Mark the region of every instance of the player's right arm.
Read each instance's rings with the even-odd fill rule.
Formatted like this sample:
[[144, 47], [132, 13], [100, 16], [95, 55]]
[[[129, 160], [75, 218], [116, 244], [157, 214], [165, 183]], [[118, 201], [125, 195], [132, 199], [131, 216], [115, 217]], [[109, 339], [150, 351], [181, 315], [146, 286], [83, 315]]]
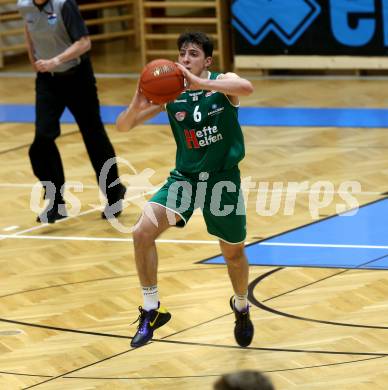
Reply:
[[159, 105], [155, 105], [149, 102], [141, 92], [137, 89], [135, 95], [132, 100], [130, 104], [126, 110], [120, 113], [116, 121], [116, 126], [118, 130], [123, 132], [128, 131], [140, 124], [150, 119], [155, 116], [163, 110], [163, 106]]

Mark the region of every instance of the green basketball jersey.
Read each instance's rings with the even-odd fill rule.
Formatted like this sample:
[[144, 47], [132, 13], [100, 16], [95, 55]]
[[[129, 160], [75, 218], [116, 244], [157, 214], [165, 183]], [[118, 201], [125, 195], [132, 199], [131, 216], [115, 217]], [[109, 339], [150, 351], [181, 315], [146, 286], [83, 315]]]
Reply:
[[[166, 109], [177, 146], [176, 161], [177, 170], [188, 173], [209, 172], [215, 172], [229, 169], [235, 166], [243, 159], [245, 152], [243, 135], [238, 120], [238, 107], [234, 106], [222, 92], [200, 90], [196, 91], [186, 90], [175, 101], [167, 104]], [[214, 72], [209, 73], [209, 79], [216, 79], [219, 74]]]

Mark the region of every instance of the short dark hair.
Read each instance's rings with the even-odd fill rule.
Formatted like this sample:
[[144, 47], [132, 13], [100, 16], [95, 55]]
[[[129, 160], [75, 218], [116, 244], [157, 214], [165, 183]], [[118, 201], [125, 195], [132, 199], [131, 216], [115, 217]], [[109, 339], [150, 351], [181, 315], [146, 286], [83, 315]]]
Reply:
[[214, 390], [274, 390], [273, 384], [271, 382], [267, 377], [258, 371], [252, 370], [243, 370], [236, 372], [222, 375], [217, 381], [214, 385]]
[[184, 44], [189, 43], [193, 43], [197, 45], [202, 48], [206, 57], [212, 57], [214, 45], [212, 39], [204, 33], [199, 31], [194, 31], [192, 32], [184, 32], [178, 37], [177, 42], [178, 50], [180, 50]]

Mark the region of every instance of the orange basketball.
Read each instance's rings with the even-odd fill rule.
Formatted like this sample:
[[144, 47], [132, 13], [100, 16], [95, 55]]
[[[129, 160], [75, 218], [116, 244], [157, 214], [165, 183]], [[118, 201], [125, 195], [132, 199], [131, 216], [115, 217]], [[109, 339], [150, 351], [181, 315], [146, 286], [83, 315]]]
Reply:
[[173, 100], [181, 94], [184, 89], [184, 77], [182, 72], [173, 61], [162, 59], [156, 59], [146, 65], [141, 74], [140, 79], [140, 89], [141, 91], [147, 99], [155, 104], [163, 104]]

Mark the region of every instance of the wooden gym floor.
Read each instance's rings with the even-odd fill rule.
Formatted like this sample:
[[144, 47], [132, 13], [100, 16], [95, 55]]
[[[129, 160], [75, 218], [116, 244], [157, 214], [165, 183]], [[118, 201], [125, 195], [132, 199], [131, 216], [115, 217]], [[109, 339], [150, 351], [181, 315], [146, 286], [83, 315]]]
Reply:
[[[227, 303], [232, 293], [225, 266], [198, 264], [201, 260], [220, 254], [215, 238], [208, 235], [200, 215], [195, 215], [184, 230], [170, 229], [159, 244], [159, 285], [162, 302], [173, 314], [172, 320], [156, 332], [154, 342], [134, 351], [128, 344], [136, 328], [137, 308], [141, 301], [129, 233], [122, 233], [101, 218], [95, 206], [99, 201], [94, 175], [75, 125], [64, 125], [58, 144], [62, 154], [67, 181], [83, 182], [83, 192], [71, 192], [81, 200], [81, 212], [51, 226], [37, 224], [30, 208], [31, 189], [36, 180], [31, 171], [27, 153], [33, 134], [33, 123], [0, 123], [0, 199], [1, 203], [0, 246], [0, 389], [40, 388], [45, 389], [211, 389], [216, 378], [223, 373], [243, 369], [258, 369], [267, 373], [280, 390], [346, 390], [382, 390], [388, 388], [388, 271], [331, 268], [251, 266], [250, 282], [255, 282], [254, 297], [272, 310], [265, 310], [253, 305], [252, 316], [256, 331], [251, 348], [239, 349], [233, 340], [233, 316]], [[337, 187], [343, 180], [358, 180], [364, 192], [356, 197], [361, 205], [383, 198], [388, 182], [387, 129], [336, 128], [258, 127], [244, 126], [247, 154], [241, 166], [243, 177], [251, 176], [253, 181], [330, 181]], [[369, 80], [255, 80], [255, 94], [242, 100], [242, 106], [275, 107], [386, 107], [387, 81]], [[138, 173], [154, 173], [137, 186], [155, 186], [163, 182], [174, 162], [174, 142], [167, 125], [141, 126], [129, 133], [118, 133], [111, 124], [107, 128], [118, 155], [131, 163]], [[308, 196], [302, 197], [297, 201], [295, 213], [291, 217], [280, 212], [270, 217], [257, 215], [254, 197], [248, 201], [248, 242], [257, 241], [313, 222], [308, 207]], [[33, 104], [33, 77], [1, 77], [0, 82], [1, 104]], [[99, 78], [100, 101], [105, 105], [124, 105], [129, 101], [135, 86], [135, 80]], [[119, 220], [128, 230], [138, 217], [144, 197], [138, 192], [129, 194], [131, 200]], [[321, 210], [320, 219], [336, 213], [334, 203]], [[97, 58], [97, 69], [106, 69], [105, 59]], [[132, 175], [131, 168], [122, 164], [120, 173]], [[15, 66], [15, 71], [28, 69], [25, 65]], [[300, 317], [318, 320], [308, 322]]]

